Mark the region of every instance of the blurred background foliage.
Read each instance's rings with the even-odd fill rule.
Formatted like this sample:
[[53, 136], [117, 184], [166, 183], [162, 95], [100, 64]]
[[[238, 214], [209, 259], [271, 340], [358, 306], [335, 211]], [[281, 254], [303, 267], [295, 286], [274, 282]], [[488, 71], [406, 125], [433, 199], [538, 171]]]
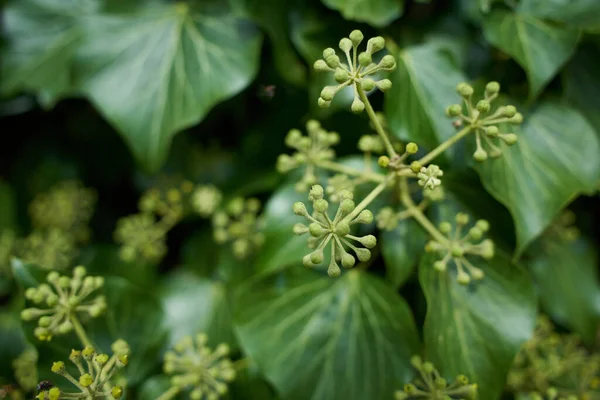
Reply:
[[[29, 246], [56, 243], [44, 260], [70, 259], [69, 268], [82, 262], [93, 273], [115, 278], [108, 294], [118, 321], [97, 323], [92, 335], [101, 343], [109, 343], [113, 335], [129, 336], [136, 362], [130, 373], [129, 398], [151, 399], [166, 387], [160, 374], [161, 353], [183, 335], [205, 330], [214, 344], [227, 341], [240, 357], [250, 355], [250, 366], [232, 386], [230, 396], [237, 399], [387, 399], [414, 375], [407, 360], [425, 344], [426, 353], [449, 379], [462, 372], [479, 384], [483, 400], [500, 398], [516, 351], [532, 333], [538, 303], [562, 331], [578, 333], [589, 350], [596, 348], [600, 306], [597, 248], [600, 231], [597, 190], [600, 170], [600, 7], [598, 0], [268, 0], [205, 0], [172, 2], [164, 0], [5, 0], [0, 84], [2, 140], [0, 160], [0, 384], [15, 384], [11, 362], [30, 345], [18, 319], [23, 282], [33, 279], [33, 267], [9, 264], [15, 238], [29, 238]], [[436, 214], [460, 210], [488, 219], [503, 255], [490, 266], [489, 290], [472, 292], [435, 279], [431, 268], [419, 268], [424, 240], [419, 228], [408, 222], [380, 236], [379, 254], [365, 270], [349, 271], [336, 281], [300, 268], [306, 244], [290, 232], [295, 221], [289, 205], [305, 197], [273, 169], [277, 156], [286, 151], [283, 138], [290, 129], [302, 127], [309, 118], [318, 118], [327, 129], [342, 133], [338, 156], [354, 155], [359, 137], [371, 130], [366, 117], [348, 112], [350, 97], [338, 96], [329, 109], [317, 109], [318, 94], [328, 80], [311, 69], [325, 47], [336, 47], [339, 40], [357, 27], [368, 37], [381, 34], [398, 63], [389, 93], [370, 96], [375, 109], [384, 110], [392, 135], [430, 150], [455, 132], [443, 109], [458, 100], [454, 86], [463, 80], [479, 85], [497, 79], [511, 102], [527, 110], [519, 147], [494, 165], [473, 166], [469, 143], [456, 146], [441, 162], [450, 199]], [[166, 256], [156, 265], [139, 259], [123, 261], [113, 235], [118, 220], [137, 211], [138, 198], [166, 176], [219, 187], [226, 198], [254, 196], [264, 203], [265, 244], [259, 253], [243, 261], [233, 258], [227, 246], [214, 245], [210, 223], [196, 217], [183, 218], [168, 234]], [[30, 238], [40, 226], [30, 203], [65, 181], [78, 182], [93, 190], [94, 207], [84, 237], [45, 233], [41, 239]], [[41, 378], [61, 343], [38, 347]], [[567, 204], [574, 213], [566, 220], [556, 220]], [[562, 225], [577, 229], [565, 240], [560, 234]]]

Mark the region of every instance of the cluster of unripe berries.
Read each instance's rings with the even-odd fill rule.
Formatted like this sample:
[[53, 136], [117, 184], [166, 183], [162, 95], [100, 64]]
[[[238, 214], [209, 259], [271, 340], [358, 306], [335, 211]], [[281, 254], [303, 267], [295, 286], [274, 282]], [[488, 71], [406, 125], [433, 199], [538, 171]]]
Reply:
[[385, 48], [385, 40], [380, 36], [369, 39], [365, 51], [359, 52], [358, 47], [364, 39], [362, 32], [354, 29], [347, 38], [340, 39], [339, 47], [346, 57], [342, 61], [333, 48], [328, 48], [323, 51], [323, 59], [317, 60], [314, 64], [315, 70], [323, 72], [332, 72], [337, 85], [323, 87], [317, 104], [321, 107], [329, 107], [335, 95], [341, 90], [348, 86], [353, 86], [354, 92], [354, 99], [351, 106], [351, 110], [356, 113], [362, 112], [365, 108], [365, 104], [361, 98], [365, 92], [371, 91], [376, 87], [382, 91], [390, 89], [393, 83], [388, 79], [375, 80], [370, 77], [380, 71], [392, 71], [396, 66], [396, 62], [393, 56], [385, 55], [377, 64], [373, 62], [372, 55]]
[[26, 308], [21, 313], [21, 318], [26, 321], [38, 319], [38, 325], [33, 332], [40, 341], [50, 341], [53, 336], [68, 334], [74, 329], [73, 319], [79, 316], [96, 317], [103, 313], [106, 308], [106, 300], [104, 296], [100, 295], [90, 300], [89, 296], [94, 292], [102, 288], [104, 284], [104, 278], [88, 276], [85, 267], [79, 266], [74, 269], [73, 277], [61, 276], [56, 272], [50, 272], [47, 277], [47, 283], [43, 283], [36, 287], [28, 288], [25, 292], [25, 297], [41, 308]]
[[492, 103], [497, 99], [500, 89], [500, 85], [496, 82], [489, 82], [486, 86], [483, 99], [474, 104], [473, 100], [474, 88], [466, 83], [460, 83], [457, 87], [457, 92], [463, 99], [464, 107], [460, 104], [456, 104], [449, 106], [446, 110], [446, 114], [452, 118], [459, 118], [459, 121], [474, 131], [476, 135], [476, 149], [472, 157], [479, 162], [485, 161], [489, 156], [496, 158], [502, 156], [502, 149], [494, 144], [493, 140], [498, 140], [510, 146], [516, 143], [518, 139], [514, 133], [508, 133], [500, 131], [501, 124], [517, 125], [523, 123], [523, 115], [512, 105], [500, 106], [492, 111]]
[[[364, 262], [368, 261], [371, 257], [370, 249], [376, 245], [376, 238], [372, 235], [358, 237], [351, 234], [351, 226], [355, 224], [370, 224], [373, 220], [373, 215], [368, 209], [357, 212], [352, 192], [345, 190], [339, 194], [340, 202], [333, 220], [329, 215], [329, 203], [324, 198], [324, 188], [319, 185], [314, 185], [309, 192], [309, 199], [312, 203], [313, 211], [310, 215], [304, 203], [296, 202], [293, 206], [293, 211], [296, 215], [306, 217], [310, 222], [309, 226], [299, 223], [294, 226], [293, 231], [298, 235], [309, 233], [308, 245], [313, 251], [302, 258], [304, 266], [311, 268], [324, 262], [326, 246], [330, 245], [330, 260], [327, 272], [331, 276], [339, 276], [341, 272], [338, 264], [339, 260], [344, 268], [352, 268], [356, 261], [355, 257], [345, 249], [349, 248], [354, 252], [359, 261]], [[349, 241], [357, 242], [367, 248], [358, 247]]]
[[220, 244], [231, 242], [234, 256], [239, 259], [244, 259], [255, 249], [260, 247], [264, 242], [264, 235], [260, 231], [262, 222], [259, 216], [259, 211], [261, 207], [260, 201], [255, 198], [251, 198], [245, 199], [241, 197], [237, 197], [230, 201], [223, 210], [215, 212], [212, 219], [213, 227], [213, 236], [216, 242]]

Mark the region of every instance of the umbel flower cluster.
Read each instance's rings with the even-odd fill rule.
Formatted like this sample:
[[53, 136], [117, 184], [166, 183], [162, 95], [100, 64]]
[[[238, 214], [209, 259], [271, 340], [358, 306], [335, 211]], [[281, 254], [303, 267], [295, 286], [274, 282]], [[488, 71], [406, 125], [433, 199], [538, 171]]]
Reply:
[[402, 391], [395, 392], [395, 400], [421, 399], [436, 400], [454, 399], [473, 400], [477, 399], [477, 384], [471, 384], [465, 375], [461, 375], [457, 376], [454, 382], [450, 383], [442, 377], [432, 363], [423, 360], [418, 356], [411, 357], [411, 363], [418, 372], [418, 376], [414, 382], [406, 384]]
[[194, 337], [188, 336], [184, 337], [175, 345], [173, 350], [166, 353], [164, 357], [163, 369], [166, 374], [171, 376], [171, 387], [156, 400], [168, 400], [173, 398], [183, 391], [187, 390], [191, 399], [217, 400], [228, 392], [228, 384], [235, 379], [236, 374], [232, 361], [228, 358], [229, 348], [226, 344], [220, 344], [214, 350], [207, 346], [208, 338], [203, 332]]
[[[49, 273], [47, 277], [47, 283], [43, 283], [36, 287], [27, 288], [24, 296], [39, 307], [25, 308], [21, 313], [21, 318], [26, 321], [38, 320], [38, 325], [33, 332], [40, 341], [50, 341], [53, 336], [64, 335], [74, 331], [81, 338], [85, 336], [79, 319], [80, 317], [91, 318], [99, 316], [106, 308], [106, 298], [100, 294], [91, 299], [91, 295], [103, 287], [105, 278], [88, 276], [86, 270], [82, 265], [74, 268], [73, 277], [61, 276], [55, 271]], [[87, 339], [82, 341], [86, 343]]]
[[[453, 125], [462, 129], [427, 153], [418, 157], [422, 151], [416, 143], [410, 142], [403, 146], [389, 137], [384, 117], [373, 110], [367, 93], [376, 86], [385, 91], [393, 83], [386, 78], [375, 82], [371, 76], [393, 70], [396, 66], [393, 54], [387, 54], [377, 63], [373, 62], [372, 55], [385, 48], [385, 40], [379, 36], [368, 40], [366, 51], [360, 52], [358, 48], [364, 38], [360, 31], [354, 30], [348, 37], [341, 40], [339, 46], [346, 57], [338, 57], [334, 49], [328, 48], [323, 53], [323, 59], [315, 61], [316, 71], [332, 73], [339, 84], [325, 87], [318, 101], [319, 105], [328, 107], [338, 92], [347, 87], [352, 87], [355, 95], [351, 108], [355, 112], [365, 111], [377, 135], [362, 135], [357, 146], [364, 154], [364, 165], [362, 169], [336, 161], [336, 155], [331, 147], [340, 141], [340, 134], [326, 131], [317, 121], [312, 120], [307, 123], [308, 136], [293, 128], [285, 138], [285, 142], [296, 153], [280, 155], [277, 162], [278, 171], [284, 173], [297, 169], [302, 169], [296, 188], [300, 191], [306, 191], [310, 185], [309, 199], [312, 204], [311, 213], [302, 202], [293, 204], [293, 213], [309, 220], [307, 224], [296, 224], [293, 229], [296, 234], [309, 234], [308, 246], [313, 250], [302, 259], [306, 268], [324, 263], [327, 254], [329, 259], [328, 274], [337, 277], [343, 270], [339, 267], [351, 268], [357, 261], [366, 262], [371, 256], [371, 249], [378, 244], [374, 235], [357, 236], [351, 235], [351, 224], [371, 224], [374, 215], [366, 209], [378, 196], [387, 191], [390, 204], [380, 209], [375, 218], [379, 229], [393, 230], [401, 220], [412, 218], [432, 236], [424, 250], [441, 255], [431, 266], [441, 273], [446, 273], [450, 264], [456, 268], [456, 278], [459, 283], [466, 284], [483, 279], [485, 274], [474, 262], [475, 256], [490, 260], [495, 254], [493, 240], [482, 238], [490, 229], [488, 221], [479, 220], [466, 231], [470, 216], [462, 213], [457, 214], [455, 226], [446, 221], [437, 226], [430, 221], [426, 214], [428, 206], [444, 199], [443, 179], [444, 171], [432, 161], [467, 135], [473, 134], [476, 149], [473, 157], [478, 161], [499, 156], [502, 150], [494, 141], [513, 146], [517, 141], [517, 136], [505, 130], [509, 125], [522, 123], [523, 116], [511, 105], [492, 107], [499, 97], [500, 85], [496, 82], [488, 82], [483, 98], [475, 103], [473, 87], [466, 83], [460, 83], [456, 89], [464, 103], [449, 106], [445, 112], [456, 121]], [[356, 205], [353, 194], [358, 185], [377, 185]], [[380, 170], [373, 167], [371, 155], [383, 153], [377, 160]], [[329, 202], [339, 203], [334, 215], [329, 214]], [[331, 172], [334, 176], [324, 177], [324, 172]], [[320, 185], [327, 181], [326, 190]]]
[[[309, 233], [309, 247], [315, 250], [303, 257], [303, 264], [307, 267], [313, 267], [324, 262], [324, 253], [328, 245], [330, 245], [330, 259], [327, 273], [331, 276], [339, 276], [341, 272], [338, 263], [339, 260], [344, 268], [352, 268], [356, 261], [355, 257], [345, 249], [349, 248], [354, 252], [359, 261], [364, 262], [368, 261], [371, 257], [370, 249], [376, 245], [376, 238], [372, 235], [358, 237], [351, 234], [351, 226], [357, 224], [370, 224], [373, 220], [373, 214], [368, 210], [359, 210], [355, 205], [352, 192], [345, 190], [340, 193], [340, 203], [333, 219], [328, 215], [329, 203], [324, 198], [324, 188], [319, 185], [314, 185], [309, 192], [309, 199], [312, 203], [313, 213], [309, 213], [304, 203], [298, 202], [294, 204], [293, 210], [296, 215], [303, 216], [311, 223], [307, 226], [298, 222], [294, 227], [294, 232], [299, 235]], [[351, 241], [356, 242], [367, 248], [356, 247]]]
[[508, 388], [516, 393], [527, 393], [533, 399], [572, 400], [600, 398], [600, 356], [596, 354], [591, 354], [583, 347], [579, 338], [573, 334], [557, 334], [552, 323], [546, 316], [539, 316], [533, 337], [525, 343], [515, 359], [513, 366], [508, 376]]
[[100, 399], [119, 399], [123, 396], [124, 390], [122, 386], [113, 386], [110, 382], [117, 371], [123, 368], [128, 364], [129, 352], [128, 346], [118, 341], [112, 347], [122, 351], [114, 353], [111, 357], [106, 354], [96, 352], [95, 347], [87, 346], [81, 350], [72, 350], [68, 360], [77, 368], [77, 376], [72, 375], [63, 361], [54, 362], [51, 368], [52, 372], [66, 378], [78, 391], [64, 391], [58, 387], [54, 387], [39, 392], [35, 399], [42, 400], [79, 399], [91, 400]]

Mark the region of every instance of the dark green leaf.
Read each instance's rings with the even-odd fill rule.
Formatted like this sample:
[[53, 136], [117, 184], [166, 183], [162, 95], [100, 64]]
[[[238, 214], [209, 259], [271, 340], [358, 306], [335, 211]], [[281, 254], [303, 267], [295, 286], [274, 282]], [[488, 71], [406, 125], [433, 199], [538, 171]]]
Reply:
[[564, 23], [575, 27], [591, 29], [596, 29], [600, 28], [600, 3], [596, 0], [521, 0], [518, 9], [520, 12], [529, 14], [542, 19], [547, 19]]
[[12, 229], [16, 228], [17, 220], [17, 210], [16, 199], [14, 191], [8, 183], [0, 182], [0, 233], [4, 228], [8, 228]]
[[559, 211], [579, 194], [594, 191], [600, 176], [600, 143], [594, 131], [580, 114], [562, 103], [544, 102], [527, 117], [520, 131], [516, 128], [519, 140], [514, 146], [508, 147], [501, 143], [503, 154], [499, 159], [492, 159], [485, 162], [477, 168], [486, 190], [509, 209], [515, 222], [518, 254], [536, 237], [541, 233]]
[[534, 100], [560, 69], [573, 54], [575, 50], [580, 37], [579, 31], [550, 24], [528, 15], [497, 10], [491, 13], [486, 17], [484, 25], [484, 33], [488, 41], [512, 57], [527, 73], [530, 91], [529, 98]]
[[31, 287], [35, 287], [46, 281], [46, 277], [49, 271], [42, 268], [36, 265], [26, 263], [22, 260], [13, 257], [12, 262], [12, 272], [15, 279], [21, 288], [25, 289]]
[[161, 284], [159, 294], [165, 313], [164, 325], [170, 330], [169, 341], [171, 346], [184, 336], [203, 332], [207, 334], [211, 345], [226, 343], [235, 348], [236, 341], [233, 335], [232, 324], [227, 298], [227, 292], [225, 286], [221, 283], [198, 277], [189, 273], [175, 273], [165, 279]]
[[391, 231], [386, 231], [381, 234], [381, 250], [384, 262], [386, 266], [386, 277], [396, 289], [403, 285], [413, 272], [423, 251], [427, 237], [424, 230], [412, 219], [400, 221], [398, 227]]
[[162, 394], [168, 390], [171, 386], [170, 377], [166, 375], [162, 374], [163, 375], [154, 376], [146, 380], [142, 383], [138, 392], [138, 398], [143, 399], [157, 399]]
[[418, 339], [412, 315], [406, 303], [390, 286], [362, 271], [354, 269], [337, 279], [331, 279], [301, 268], [296, 268], [277, 276], [248, 285], [237, 300], [235, 322], [241, 345], [252, 360], [256, 362], [268, 380], [272, 382], [284, 399], [377, 399], [392, 398], [393, 392], [411, 378], [412, 372], [409, 363], [410, 356], [418, 351]]
[[498, 254], [489, 262], [482, 259], [470, 260], [487, 274], [482, 281], [466, 286], [457, 283], [454, 265], [450, 262], [447, 273], [436, 272], [432, 264], [436, 259], [436, 255], [428, 255], [423, 258], [419, 269], [419, 279], [427, 300], [427, 311], [424, 329], [424, 339], [428, 358], [440, 368], [441, 373], [449, 379], [453, 379], [460, 374], [464, 374], [479, 387], [479, 398], [489, 400], [498, 399], [503, 389], [507, 373], [520, 347], [532, 334], [536, 316], [536, 300], [530, 278], [524, 270], [511, 263], [507, 256]]
[[27, 345], [27, 341], [22, 331], [19, 314], [10, 310], [2, 310], [0, 313], [0, 343], [2, 344], [0, 347], [0, 358], [2, 362], [0, 365], [0, 377], [9, 379], [13, 375], [12, 365], [12, 361], [20, 355]]
[[255, 29], [235, 19], [224, 6], [227, 2], [221, 2], [219, 7], [193, 7], [183, 3], [148, 8], [135, 13], [115, 16], [97, 16], [85, 21], [85, 39], [77, 55], [79, 85], [105, 116], [124, 136], [134, 155], [147, 169], [156, 170], [166, 158], [172, 137], [175, 133], [200, 121], [213, 106], [237, 93], [247, 86], [257, 71], [261, 39]]
[[597, 271], [598, 261], [597, 251], [594, 245], [583, 239], [568, 243], [563, 242], [554, 238], [544, 238], [528, 254], [530, 258], [527, 263], [539, 288], [541, 303], [546, 312], [557, 322], [569, 328], [580, 335], [589, 345], [595, 340], [600, 316], [600, 288]]
[[404, 0], [354, 0], [350, 1], [346, 0], [321, 0], [325, 5], [340, 12], [345, 19], [360, 22], [365, 22], [376, 27], [383, 27], [389, 24], [403, 13]]
[[457, 84], [466, 80], [459, 68], [454, 65], [448, 53], [438, 44], [426, 44], [410, 47], [394, 52], [398, 65], [397, 69], [389, 76], [394, 85], [385, 98], [385, 111], [391, 131], [394, 135], [403, 140], [412, 141], [431, 149], [452, 136], [455, 132], [450, 119], [446, 117], [445, 110], [447, 106], [457, 103], [458, 99], [455, 88]]

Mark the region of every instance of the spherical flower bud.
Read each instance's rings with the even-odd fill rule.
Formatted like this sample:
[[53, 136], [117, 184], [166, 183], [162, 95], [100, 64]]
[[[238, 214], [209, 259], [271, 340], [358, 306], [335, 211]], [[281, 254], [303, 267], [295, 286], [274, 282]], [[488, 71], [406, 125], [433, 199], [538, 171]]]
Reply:
[[329, 71], [330, 69], [325, 61], [321, 59], [318, 59], [313, 65], [313, 67], [316, 71], [323, 72]]
[[74, 270], [73, 275], [75, 278], [82, 279], [87, 273], [86, 268], [83, 266], [76, 266]]
[[477, 221], [476, 222], [475, 226], [483, 232], [487, 232], [489, 230], [490, 226], [489, 222], [486, 220], [481, 219]]
[[326, 108], [330, 107], [331, 103], [331, 101], [327, 101], [319, 97], [317, 103], [320, 108]]
[[362, 41], [364, 37], [363, 33], [359, 30], [354, 30], [350, 33], [349, 37], [351, 41], [354, 46], [358, 46]]
[[358, 261], [364, 262], [368, 261], [371, 257], [371, 253], [368, 249], [358, 248], [355, 251], [358, 259], [360, 260]]
[[468, 84], [464, 82], [457, 85], [456, 89], [459, 95], [463, 96], [464, 97], [470, 97], [473, 93], [474, 92], [473, 87]]
[[351, 111], [355, 113], [358, 113], [362, 112], [365, 108], [365, 106], [363, 102], [357, 97], [355, 97], [351, 105]]
[[518, 140], [518, 138], [516, 134], [510, 133], [509, 134], [505, 134], [501, 136], [501, 138], [507, 145], [511, 145], [515, 144]]
[[335, 55], [336, 53], [335, 49], [331, 48], [328, 48], [324, 49], [322, 54], [324, 59], [328, 57], [328, 56]]
[[352, 268], [355, 264], [355, 259], [351, 254], [347, 253], [344, 253], [342, 257], [342, 266], [345, 268]]
[[371, 54], [370, 54], [367, 52], [361, 52], [358, 56], [358, 61], [361, 66], [366, 67], [372, 63], [372, 59]]
[[388, 90], [392, 87], [392, 83], [391, 80], [387, 79], [381, 79], [381, 80], [376, 82], [376, 86], [382, 91], [384, 91]]
[[405, 149], [408, 154], [413, 154], [417, 153], [418, 149], [418, 145], [417, 144], [413, 142], [409, 142], [406, 146], [406, 149]]
[[481, 100], [477, 103], [476, 108], [477, 110], [482, 113], [486, 113], [490, 110], [491, 106], [489, 102], [486, 100]]
[[353, 200], [354, 196], [353, 192], [347, 189], [343, 189], [345, 190], [340, 191], [339, 196], [341, 200]]
[[392, 69], [396, 66], [396, 62], [394, 57], [390, 55], [385, 55], [381, 60], [379, 64], [381, 67], [387, 70], [391, 70]]
[[102, 366], [103, 365], [107, 362], [109, 358], [108, 355], [104, 354], [97, 354], [94, 359], [96, 363], [97, 363]]
[[476, 227], [472, 227], [469, 231], [469, 237], [474, 240], [478, 240], [482, 238], [483, 233], [481, 230]]
[[316, 237], [320, 237], [324, 235], [325, 233], [325, 229], [318, 223], [314, 222], [309, 225], [308, 231], [309, 230], [311, 236]]
[[308, 214], [306, 207], [303, 202], [297, 202], [293, 204], [293, 210], [294, 214], [300, 216], [304, 216]]
[[322, 186], [320, 185], [313, 185], [310, 190], [308, 196], [309, 200], [313, 201], [316, 200], [323, 199], [324, 194], [324, 190]]
[[64, 362], [60, 361], [56, 362], [54, 362], [51, 368], [51, 371], [54, 373], [60, 374], [61, 373], [65, 370], [65, 366]]
[[457, 117], [461, 115], [462, 113], [462, 109], [461, 105], [457, 104], [455, 104], [446, 108], [446, 114], [450, 117]]
[[328, 207], [328, 202], [324, 199], [317, 199], [313, 204], [313, 208], [318, 212], [323, 213], [327, 211]]
[[69, 277], [65, 276], [61, 276], [58, 280], [58, 286], [65, 289], [69, 288], [71, 280]]
[[460, 284], [465, 285], [469, 284], [471, 279], [470, 278], [468, 274], [463, 271], [459, 271], [457, 277], [457, 282]]
[[91, 386], [94, 381], [93, 377], [89, 374], [85, 373], [86, 374], [81, 375], [79, 379], [79, 383], [84, 387], [88, 387]]
[[376, 237], [373, 235], [367, 235], [357, 240], [366, 247], [370, 249], [374, 247], [376, 247], [375, 246], [377, 242]]
[[407, 394], [414, 394], [417, 390], [416, 386], [412, 384], [409, 383], [404, 385], [404, 392]]
[[94, 347], [90, 346], [86, 346], [82, 351], [81, 353], [84, 358], [88, 359], [92, 360], [91, 359], [95, 353], [95, 351]]
[[454, 245], [451, 249], [451, 253], [453, 257], [457, 257], [458, 258], [464, 256], [464, 252], [463, 248], [458, 245]]
[[364, 78], [361, 82], [361, 86], [365, 91], [369, 91], [373, 90], [375, 86], [375, 82], [373, 79], [369, 78]]
[[354, 221], [355, 223], [368, 224], [372, 223], [373, 219], [373, 215], [371, 211], [369, 210], [363, 210]]
[[344, 214], [348, 214], [354, 210], [355, 206], [355, 202], [349, 199], [344, 199], [340, 204], [340, 209]]
[[59, 276], [58, 272], [54, 271], [53, 271], [49, 273], [47, 277], [47, 281], [51, 283], [57, 283]]
[[413, 161], [410, 165], [410, 169], [414, 172], [416, 173], [420, 171], [422, 167], [422, 165], [421, 163], [417, 161]]
[[485, 132], [488, 136], [493, 137], [497, 137], [499, 134], [499, 129], [495, 126], [487, 126], [489, 127], [485, 128]]
[[465, 213], [459, 212], [456, 216], [456, 223], [460, 225], [466, 225], [469, 221], [469, 215]]
[[312, 263], [311, 258], [311, 254], [305, 255], [302, 260], [303, 265], [308, 268], [310, 268], [314, 267], [314, 263]]
[[351, 40], [347, 38], [342, 38], [339, 43], [339, 47], [342, 51], [347, 52], [348, 52], [352, 49], [353, 45]]
[[334, 78], [338, 83], [342, 83], [346, 82], [349, 78], [349, 74], [348, 73], [345, 69], [341, 68], [337, 68], [334, 74]]
[[59, 388], [55, 387], [52, 387], [48, 392], [48, 396], [49, 400], [59, 400], [60, 398], [61, 393]]
[[476, 280], [480, 280], [484, 278], [485, 276], [485, 274], [481, 269], [477, 268], [473, 268], [471, 271], [471, 276]]
[[521, 124], [523, 121], [523, 115], [520, 113], [516, 113], [511, 119], [511, 123], [516, 124]]
[[432, 363], [430, 362], [424, 362], [422, 366], [423, 371], [427, 374], [429, 374], [433, 373], [434, 369], [434, 367]]
[[36, 314], [34, 310], [35, 309], [25, 309], [23, 310], [22, 310], [20, 315], [22, 320], [26, 321], [30, 321], [36, 318], [37, 315]]
[[488, 156], [487, 152], [481, 148], [479, 148], [473, 153], [473, 157], [476, 161], [481, 162], [487, 160]]
[[129, 355], [125, 354], [117, 357], [117, 366], [121, 368], [127, 365], [128, 365]]
[[325, 86], [322, 90], [320, 96], [323, 100], [327, 101], [331, 101], [336, 93], [335, 87], [333, 86]]
[[332, 55], [325, 58], [326, 65], [334, 69], [340, 66], [340, 60], [338, 56], [336, 55]]
[[491, 95], [493, 95], [499, 92], [500, 90], [500, 85], [498, 82], [492, 81], [487, 84], [485, 90], [486, 94]]
[[447, 266], [443, 261], [439, 260], [439, 261], [434, 262], [433, 266], [436, 271], [442, 272], [446, 270]]
[[418, 355], [414, 355], [410, 358], [410, 362], [412, 366], [416, 369], [421, 369], [422, 365], [422, 360], [420, 356]]
[[329, 265], [327, 272], [330, 277], [336, 277], [340, 276], [341, 272], [341, 271], [338, 265], [332, 260]]
[[512, 105], [506, 105], [504, 109], [504, 116], [510, 118], [514, 117], [514, 116], [517, 112], [516, 107], [515, 107]]
[[293, 232], [297, 235], [302, 235], [309, 231], [308, 230], [308, 229], [304, 224], [300, 223], [296, 223], [293, 228]]
[[323, 250], [320, 249], [315, 251], [310, 254], [310, 262], [317, 265], [322, 263], [324, 259], [324, 257]]
[[334, 229], [335, 234], [341, 237], [348, 235], [350, 231], [350, 227], [348, 223], [341, 221], [342, 222], [337, 223]]
[[494, 254], [494, 246], [493, 242], [489, 239], [486, 239], [480, 244], [481, 248], [481, 256], [486, 259], [490, 259], [493, 258]]
[[52, 322], [52, 318], [48, 316], [42, 316], [38, 321], [38, 325], [42, 327], [46, 327], [50, 326], [51, 322]]
[[385, 47], [385, 41], [383, 37], [379, 36], [371, 38], [370, 38], [367, 43], [367, 51], [372, 54], [377, 52], [381, 50]]
[[389, 165], [390, 161], [389, 157], [385, 156], [381, 156], [378, 160], [378, 165], [383, 168], [387, 168]]
[[111, 390], [111, 394], [114, 399], [119, 399], [122, 397], [123, 393], [123, 389], [119, 386], [114, 386]]
[[60, 334], [66, 334], [72, 331], [73, 330], [73, 326], [71, 322], [68, 320], [66, 320], [66, 321], [59, 325], [57, 329], [57, 332]]
[[452, 228], [451, 224], [448, 222], [442, 222], [441, 224], [440, 222], [439, 228], [440, 232], [446, 234], [450, 232], [451, 232]]

